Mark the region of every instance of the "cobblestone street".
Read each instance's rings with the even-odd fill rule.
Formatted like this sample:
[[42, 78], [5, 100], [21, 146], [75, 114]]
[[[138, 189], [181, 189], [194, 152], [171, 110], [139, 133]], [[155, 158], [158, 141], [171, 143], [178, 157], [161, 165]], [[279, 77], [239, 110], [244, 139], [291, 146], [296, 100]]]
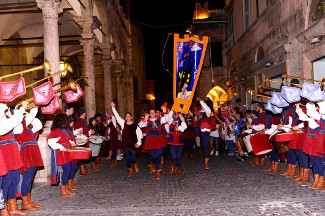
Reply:
[[[80, 187], [73, 198], [60, 198], [59, 193], [59, 187], [46, 185], [37, 188], [32, 191], [32, 200], [41, 205], [40, 211], [30, 212], [30, 215], [125, 215], [325, 215], [325, 194], [317, 190], [312, 190], [282, 176], [269, 174], [262, 169], [248, 165], [251, 158], [243, 162], [236, 161], [234, 157], [229, 157], [224, 154], [210, 158], [210, 171], [205, 171], [201, 154], [197, 153], [194, 162], [182, 158], [182, 164], [177, 177], [169, 175], [169, 162], [164, 170], [160, 181], [155, 180], [155, 174], [149, 174], [145, 155], [141, 155], [138, 159], [140, 171], [130, 178], [127, 177], [128, 171], [124, 160], [120, 162], [121, 167], [110, 167], [106, 161], [100, 171], [93, 171], [90, 176], [81, 176], [77, 173], [77, 183]], [[284, 170], [285, 163], [281, 163], [280, 172]]]

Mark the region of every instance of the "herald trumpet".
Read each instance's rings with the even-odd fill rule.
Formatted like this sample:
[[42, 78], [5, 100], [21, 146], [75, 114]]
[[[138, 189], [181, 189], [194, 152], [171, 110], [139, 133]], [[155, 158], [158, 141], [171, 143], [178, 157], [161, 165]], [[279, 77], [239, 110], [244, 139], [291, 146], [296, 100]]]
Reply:
[[282, 90], [275, 88], [274, 88], [261, 84], [259, 84], [258, 89], [262, 89], [267, 90], [280, 92]]
[[46, 69], [49, 71], [51, 71], [51, 66], [49, 61], [45, 59], [43, 64], [39, 66], [38, 66], [28, 69], [18, 72], [11, 74], [5, 75], [0, 77], [0, 80], [4, 78], [10, 77], [13, 76], [20, 75], [22, 76], [23, 74], [39, 70]]
[[[55, 95], [56, 94], [61, 91], [71, 90], [75, 92], [77, 92], [77, 87], [76, 85], [78, 81], [84, 78], [88, 78], [87, 77], [84, 73], [81, 77], [76, 80], [72, 80], [74, 79], [70, 78], [68, 84], [58, 89], [54, 90]], [[34, 98], [32, 97], [25, 100], [29, 102], [27, 109], [31, 109], [37, 106], [33, 101], [34, 101]], [[15, 109], [18, 109], [22, 104], [20, 101], [15, 107]]]
[[70, 64], [67, 63], [66, 67], [65, 68], [50, 75], [31, 84], [27, 86], [26, 85], [26, 89], [30, 87], [32, 87], [36, 84], [43, 81], [48, 79], [63, 72], [68, 71], [71, 73], [73, 72], [73, 70]]
[[264, 97], [268, 98], [272, 98], [272, 96], [268, 95], [259, 94], [255, 93], [252, 93], [252, 96]]
[[282, 80], [288, 78], [295, 79], [299, 79], [309, 81], [318, 82], [322, 83], [319, 85], [321, 85], [321, 89], [324, 89], [325, 85], [325, 79], [324, 77], [321, 81], [319, 80], [309, 79], [307, 78], [297, 77], [289, 75], [288, 76], [286, 72], [283, 72], [282, 75]]
[[289, 83], [287, 82], [281, 81], [269, 79], [266, 75], [265, 77], [264, 81], [264, 85], [266, 85], [266, 83], [271, 82], [283, 84], [294, 85], [296, 87], [300, 87], [301, 89], [302, 85], [300, 84]]

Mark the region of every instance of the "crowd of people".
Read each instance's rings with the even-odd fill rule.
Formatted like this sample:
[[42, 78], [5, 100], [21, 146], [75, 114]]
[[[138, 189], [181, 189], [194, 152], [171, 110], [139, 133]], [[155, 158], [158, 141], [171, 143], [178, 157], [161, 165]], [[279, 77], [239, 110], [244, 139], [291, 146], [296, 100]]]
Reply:
[[[169, 109], [165, 103], [158, 111], [152, 108], [145, 112], [138, 123], [133, 122], [132, 114], [128, 112], [124, 118], [119, 115], [115, 103], [111, 101], [111, 112], [93, 116], [87, 119], [87, 110], [83, 107], [78, 108], [78, 118], [74, 118], [74, 108], [68, 104], [64, 109], [62, 113], [55, 116], [47, 141], [51, 151], [51, 184], [60, 184], [60, 195], [64, 197], [71, 197], [75, 195], [74, 191], [78, 190], [75, 174], [79, 167], [81, 175], [90, 175], [93, 170], [100, 170], [100, 165], [104, 165], [98, 153], [90, 152], [86, 158], [80, 159], [74, 157], [73, 152], [83, 146], [87, 149], [93, 144], [100, 143], [105, 139], [109, 140], [109, 153], [106, 159], [110, 161], [110, 167], [120, 166], [118, 161], [125, 157], [129, 178], [140, 170], [137, 164], [137, 155], [146, 154], [149, 173], [154, 173], [157, 180], [161, 178], [161, 170], [167, 166], [166, 159], [170, 156], [170, 166], [169, 171], [171, 175], [179, 175], [182, 154], [193, 162], [195, 149], [201, 153], [205, 170], [209, 170], [209, 158], [225, 151], [226, 146], [229, 150], [228, 156], [243, 162], [249, 154], [254, 154], [253, 160], [249, 163], [253, 166], [264, 167], [266, 158], [270, 156], [271, 164], [267, 171], [271, 173], [279, 173], [279, 159], [286, 157], [287, 167], [285, 172], [281, 174], [300, 183], [309, 183], [309, 168], [311, 163], [315, 181], [308, 188], [325, 190], [323, 157], [325, 156], [325, 101], [317, 102], [308, 102], [303, 108], [296, 102], [285, 108], [281, 114], [275, 114], [267, 110], [263, 103], [258, 103], [255, 110], [247, 110], [243, 107], [235, 107], [225, 104], [219, 116], [214, 114], [213, 108], [206, 102], [197, 97], [197, 103], [200, 107], [195, 107], [185, 115]], [[31, 188], [37, 167], [43, 167], [42, 156], [37, 142], [38, 131], [42, 129], [42, 123], [37, 117], [38, 108], [33, 108], [29, 112], [25, 111], [29, 102], [24, 101], [21, 108], [15, 110], [9, 108], [4, 104], [0, 104], [0, 133], [1, 137], [0, 146], [0, 202], [1, 216], [12, 215], [24, 215], [29, 213], [22, 210], [38, 210], [40, 206], [31, 201]], [[271, 137], [288, 132], [291, 138], [284, 155], [276, 148], [259, 149], [266, 144], [270, 145]], [[21, 210], [17, 205], [17, 196], [22, 199]], [[248, 136], [252, 143], [243, 142]], [[258, 139], [257, 143], [253, 143], [252, 137]], [[299, 174], [296, 173], [298, 160]], [[86, 167], [90, 162], [90, 170]]]

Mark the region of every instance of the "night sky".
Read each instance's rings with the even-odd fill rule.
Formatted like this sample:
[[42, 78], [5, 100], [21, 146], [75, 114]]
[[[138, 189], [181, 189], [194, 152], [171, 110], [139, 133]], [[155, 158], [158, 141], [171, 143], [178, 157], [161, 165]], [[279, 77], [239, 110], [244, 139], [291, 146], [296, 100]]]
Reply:
[[[156, 107], [160, 107], [165, 100], [172, 104], [173, 77], [168, 72], [164, 70], [162, 63], [162, 57], [163, 49], [169, 32], [170, 33], [178, 33], [181, 35], [186, 34], [186, 29], [190, 27], [192, 22], [195, 9], [195, 2], [199, 2], [202, 4], [207, 1], [183, 0], [176, 0], [152, 1], [145, 0], [135, 1], [131, 1], [131, 21], [137, 23], [141, 24], [144, 36], [146, 71], [146, 80], [157, 80], [155, 89], [156, 93]], [[165, 67], [173, 74], [173, 36], [171, 35], [168, 40], [165, 51], [164, 60]], [[224, 0], [215, 0], [213, 1], [209, 1], [209, 10], [211, 10], [224, 7]]]

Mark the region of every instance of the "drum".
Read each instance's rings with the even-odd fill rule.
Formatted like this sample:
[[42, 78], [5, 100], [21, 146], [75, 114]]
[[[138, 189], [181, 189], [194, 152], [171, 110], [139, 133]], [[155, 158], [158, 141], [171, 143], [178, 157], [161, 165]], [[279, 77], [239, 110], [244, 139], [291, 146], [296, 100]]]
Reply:
[[91, 136], [90, 135], [89, 140], [91, 143], [100, 144], [104, 141], [103, 140], [100, 136]]
[[281, 154], [285, 153], [290, 150], [289, 145], [288, 147], [290, 141], [293, 140], [294, 136], [294, 134], [293, 133], [277, 132], [277, 133], [270, 137], [270, 141], [278, 153]]
[[92, 154], [92, 150], [88, 148], [80, 147], [73, 147], [75, 148], [71, 149], [70, 157], [74, 159], [89, 159], [90, 155]]
[[248, 153], [251, 154], [253, 153], [253, 150], [250, 139], [254, 134], [247, 134], [244, 138], [243, 136], [243, 141], [247, 150]]
[[250, 138], [250, 140], [255, 157], [256, 156], [258, 156], [266, 154], [272, 151], [274, 148], [270, 141], [269, 140], [270, 135], [266, 134], [256, 134]]

